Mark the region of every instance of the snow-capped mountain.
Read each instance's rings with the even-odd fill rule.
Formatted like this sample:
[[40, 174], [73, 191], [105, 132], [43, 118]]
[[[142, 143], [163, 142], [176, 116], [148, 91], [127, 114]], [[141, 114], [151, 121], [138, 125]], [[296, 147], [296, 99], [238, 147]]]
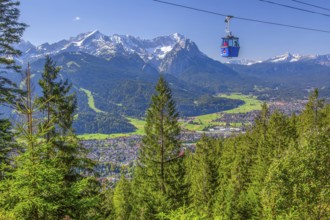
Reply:
[[330, 54], [328, 55], [307, 55], [293, 54], [289, 52], [286, 52], [288, 53], [264, 60], [259, 60], [257, 61], [245, 59], [233, 60], [227, 62], [227, 65], [228, 64], [251, 65], [261, 63], [275, 63], [273, 64], [280, 63], [288, 63], [303, 62], [317, 64], [325, 66], [330, 66]]
[[[96, 30], [91, 32], [80, 34], [76, 37], [72, 37], [68, 40], [62, 40], [53, 44], [45, 43], [39, 46], [35, 46], [28, 42], [22, 41], [17, 47], [23, 52], [21, 58], [23, 62], [36, 60], [42, 58], [46, 55], [54, 55], [65, 52], [81, 52], [100, 57], [110, 59], [116, 56], [126, 56], [135, 54], [139, 56], [144, 62], [148, 63], [157, 68], [160, 66], [162, 61], [171, 51], [190, 47], [186, 45], [195, 45], [194, 47], [198, 48], [192, 41], [177, 33], [167, 36], [163, 36], [148, 40], [140, 39], [140, 38], [127, 35], [121, 35], [115, 34], [111, 36], [107, 36]], [[197, 49], [200, 54], [202, 53]]]
[[255, 61], [257, 60], [246, 59], [242, 58], [244, 59], [229, 60], [226, 62], [224, 63], [229, 64], [233, 64], [244, 65], [248, 65], [246, 66], [252, 65], [257, 63], [261, 63], [262, 62], [261, 60]]
[[292, 54], [289, 52], [288, 52], [284, 54], [279, 56], [274, 57], [264, 61], [262, 62], [271, 63], [277, 63], [294, 62], [298, 62], [312, 60], [317, 58], [319, 56], [315, 55], [307, 55], [305, 56], [297, 54]]

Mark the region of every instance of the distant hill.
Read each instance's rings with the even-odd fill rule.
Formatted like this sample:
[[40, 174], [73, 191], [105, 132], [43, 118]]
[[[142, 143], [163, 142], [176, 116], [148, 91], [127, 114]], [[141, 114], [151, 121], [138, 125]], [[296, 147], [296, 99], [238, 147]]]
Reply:
[[262, 92], [263, 89], [255, 89], [255, 94], [262, 96], [266, 95], [268, 96], [280, 98], [300, 98], [307, 97], [311, 89], [315, 88], [319, 88], [320, 92], [323, 97], [330, 97], [330, 55], [307, 55], [309, 56], [294, 55], [290, 53], [288, 53], [263, 61], [259, 61], [249, 65], [227, 64], [227, 66], [245, 76], [258, 78], [259, 82], [260, 88], [268, 88]]

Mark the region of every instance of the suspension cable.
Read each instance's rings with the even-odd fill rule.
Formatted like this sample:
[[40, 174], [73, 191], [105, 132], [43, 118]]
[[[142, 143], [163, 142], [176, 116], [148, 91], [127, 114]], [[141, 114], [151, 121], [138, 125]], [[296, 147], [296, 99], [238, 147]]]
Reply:
[[[243, 20], [253, 22], [261, 23], [266, 24], [279, 26], [291, 28], [300, 29], [304, 30], [317, 32], [330, 33], [330, 30], [328, 30], [318, 29], [305, 27], [292, 25], [280, 23], [273, 22], [260, 20], [248, 18], [234, 16], [232, 17], [239, 20]], [[183, 8], [201, 12], [215, 15], [225, 17], [229, 16], [223, 13], [214, 12], [202, 9], [200, 9], [188, 6], [164, 1], [160, 0], [154, 0], [152, 1], [169, 5]]]

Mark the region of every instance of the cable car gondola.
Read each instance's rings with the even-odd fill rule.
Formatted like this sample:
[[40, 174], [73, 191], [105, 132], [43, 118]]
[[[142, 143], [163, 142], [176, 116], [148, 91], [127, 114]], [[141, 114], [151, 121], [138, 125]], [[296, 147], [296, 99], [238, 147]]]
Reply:
[[239, 53], [240, 46], [239, 45], [239, 38], [232, 35], [231, 31], [230, 30], [230, 19], [234, 17], [232, 16], [227, 16], [225, 20], [226, 26], [226, 31], [227, 35], [226, 37], [222, 37], [221, 54], [222, 57], [230, 58], [234, 57], [238, 57]]

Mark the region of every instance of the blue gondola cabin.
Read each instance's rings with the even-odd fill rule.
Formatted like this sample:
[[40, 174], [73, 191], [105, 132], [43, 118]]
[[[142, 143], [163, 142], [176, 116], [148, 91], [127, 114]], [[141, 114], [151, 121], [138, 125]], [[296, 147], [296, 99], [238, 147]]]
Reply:
[[221, 52], [221, 56], [224, 57], [230, 58], [233, 57], [238, 57], [239, 53], [240, 46], [239, 45], [239, 38], [232, 36], [226, 36], [228, 37], [223, 37], [222, 39]]

